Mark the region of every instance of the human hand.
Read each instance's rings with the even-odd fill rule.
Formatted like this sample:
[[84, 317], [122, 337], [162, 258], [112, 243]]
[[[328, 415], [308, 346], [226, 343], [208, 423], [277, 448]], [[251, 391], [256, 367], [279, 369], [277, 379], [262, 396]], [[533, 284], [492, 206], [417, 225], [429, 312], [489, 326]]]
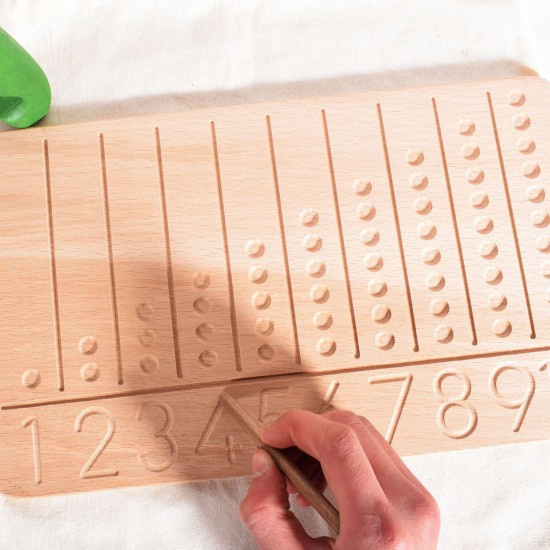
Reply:
[[[289, 508], [289, 494], [297, 491], [285, 478], [265, 450], [257, 450], [253, 457], [254, 476], [247, 495], [240, 507], [241, 519], [262, 550], [281, 548], [286, 550], [313, 549], [336, 549], [429, 550], [436, 549], [440, 523], [438, 506], [431, 495], [408, 469], [393, 449], [367, 419], [346, 411], [335, 411], [319, 415], [305, 411], [289, 411], [272, 425], [261, 430], [261, 438], [268, 445], [282, 449], [295, 447], [306, 453], [296, 462], [321, 492], [328, 484], [334, 493], [340, 512], [340, 532], [335, 540], [329, 537], [311, 538]], [[310, 504], [299, 494], [298, 503], [305, 507]]]

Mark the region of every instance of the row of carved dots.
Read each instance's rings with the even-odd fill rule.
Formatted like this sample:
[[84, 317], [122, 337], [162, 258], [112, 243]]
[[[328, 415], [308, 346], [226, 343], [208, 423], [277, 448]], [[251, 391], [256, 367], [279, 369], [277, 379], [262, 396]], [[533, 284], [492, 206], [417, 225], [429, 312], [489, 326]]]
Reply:
[[[209, 274], [201, 271], [193, 273], [192, 278], [192, 284], [196, 291], [201, 294], [193, 301], [193, 311], [200, 317], [205, 317], [209, 315], [212, 306], [212, 302], [207, 293], [211, 283]], [[213, 349], [209, 347], [201, 351], [198, 358], [199, 364], [202, 368], [207, 369], [214, 368], [218, 363], [219, 358], [217, 352]], [[215, 326], [209, 322], [205, 321], [199, 324], [196, 329], [196, 335], [198, 340], [206, 344], [212, 341], [215, 335]]]
[[[413, 209], [422, 219], [417, 226], [417, 236], [424, 241], [433, 241], [437, 234], [437, 228], [430, 218], [433, 208], [433, 203], [427, 194], [418, 195], [413, 202]], [[426, 287], [433, 293], [440, 293], [444, 288], [446, 283], [444, 275], [440, 272], [433, 270], [428, 273], [425, 280]], [[434, 317], [441, 318], [446, 316], [449, 311], [449, 301], [437, 296], [431, 300], [429, 307], [430, 312]], [[454, 335], [452, 327], [447, 323], [439, 323], [434, 329], [434, 338], [440, 343], [448, 343], [452, 341]], [[430, 245], [424, 248], [422, 252], [422, 259], [425, 264], [433, 267], [441, 262], [441, 252], [436, 246]], [[429, 186], [428, 176], [422, 172], [413, 172], [409, 178], [409, 184], [418, 194]], [[424, 161], [424, 152], [419, 149], [413, 148], [406, 151], [405, 159], [408, 164], [414, 167], [420, 167]]]

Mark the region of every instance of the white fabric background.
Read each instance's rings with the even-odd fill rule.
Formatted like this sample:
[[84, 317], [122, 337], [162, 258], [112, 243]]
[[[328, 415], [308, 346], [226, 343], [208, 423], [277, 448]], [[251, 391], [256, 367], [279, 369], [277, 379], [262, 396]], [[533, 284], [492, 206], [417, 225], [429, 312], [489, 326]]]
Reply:
[[[512, 76], [538, 71], [550, 76], [550, 10], [547, 0], [425, 0], [416, 2], [408, 0], [322, 2], [318, 0], [239, 1], [191, 0], [124, 1], [0, 0], [0, 24], [34, 55], [49, 76], [53, 92], [52, 110], [42, 125], [186, 109], [198, 106], [421, 85]], [[223, 481], [132, 489], [28, 500], [0, 499], [0, 548], [84, 549], [254, 548], [239, 522], [237, 507], [248, 486], [247, 478]], [[406, 463], [438, 500], [442, 514], [441, 549], [527, 549], [550, 548], [550, 441], [407, 458]], [[322, 534], [325, 528], [313, 512], [299, 512], [311, 533]]]

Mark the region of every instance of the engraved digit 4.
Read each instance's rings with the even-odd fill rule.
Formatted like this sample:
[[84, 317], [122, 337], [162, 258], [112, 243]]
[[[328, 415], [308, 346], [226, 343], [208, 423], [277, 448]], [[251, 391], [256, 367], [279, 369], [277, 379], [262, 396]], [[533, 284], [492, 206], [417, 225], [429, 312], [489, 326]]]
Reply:
[[21, 423], [21, 427], [24, 428], [31, 425], [31, 430], [33, 451], [34, 467], [35, 480], [36, 484], [40, 484], [42, 480], [41, 477], [41, 462], [40, 457], [39, 434], [38, 418], [35, 416], [31, 416], [24, 419]]

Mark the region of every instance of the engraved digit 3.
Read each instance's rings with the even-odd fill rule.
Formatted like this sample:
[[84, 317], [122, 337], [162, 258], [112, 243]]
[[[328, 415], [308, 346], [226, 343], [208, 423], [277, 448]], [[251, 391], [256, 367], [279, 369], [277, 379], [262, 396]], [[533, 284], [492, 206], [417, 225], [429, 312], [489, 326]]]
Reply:
[[147, 453], [142, 453], [138, 454], [138, 460], [141, 465], [148, 470], [154, 472], [160, 472], [169, 468], [176, 460], [178, 456], [178, 446], [176, 441], [173, 436], [169, 433], [173, 426], [173, 413], [170, 407], [165, 403], [157, 401], [150, 401], [142, 403], [136, 412], [136, 420], [141, 421], [144, 411], [148, 408], [158, 407], [164, 413], [165, 419], [163, 427], [155, 434], [155, 438], [159, 438], [163, 439], [168, 443], [170, 451], [170, 457], [165, 461], [158, 464], [152, 463], [147, 460]]
[[82, 469], [79, 476], [83, 479], [89, 479], [102, 477], [117, 476], [120, 471], [113, 469], [105, 469], [90, 471], [114, 435], [115, 427], [115, 422], [110, 412], [104, 408], [100, 407], [89, 407], [81, 412], [75, 420], [75, 432], [81, 432], [84, 420], [89, 416], [96, 414], [104, 417], [107, 423], [107, 432]]
[[33, 451], [35, 482], [36, 484], [40, 484], [42, 480], [41, 477], [41, 462], [40, 457], [39, 434], [38, 418], [35, 416], [31, 416], [24, 419], [21, 423], [21, 427], [24, 428], [31, 425], [31, 431]]
[[[465, 401], [469, 398], [471, 391], [471, 382], [469, 378], [465, 373], [453, 368], [442, 370], [434, 379], [433, 390], [442, 402], [438, 409], [436, 416], [438, 426], [447, 437], [455, 439], [461, 439], [469, 436], [476, 428], [478, 419], [476, 411], [472, 404]], [[445, 418], [446, 412], [452, 407], [459, 407], [465, 409], [468, 414], [468, 423], [462, 430], [452, 431], [448, 428]], [[454, 376], [460, 379], [463, 383], [463, 388], [458, 396], [450, 398], [444, 394], [442, 387], [443, 381], [449, 376]]]

